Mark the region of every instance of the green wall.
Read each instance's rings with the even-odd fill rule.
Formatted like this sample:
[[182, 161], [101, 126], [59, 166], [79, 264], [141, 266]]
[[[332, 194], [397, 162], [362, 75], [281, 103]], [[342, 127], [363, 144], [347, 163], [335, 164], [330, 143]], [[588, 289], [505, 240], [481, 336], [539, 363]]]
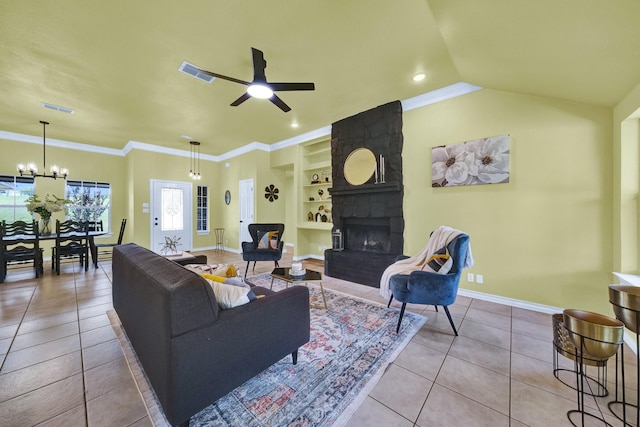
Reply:
[[[471, 290], [558, 307], [574, 307], [603, 312], [609, 312], [607, 286], [612, 280], [611, 238], [612, 138], [611, 111], [604, 108], [485, 89], [475, 93], [404, 113], [405, 250], [412, 255], [424, 246], [430, 231], [442, 224], [461, 229], [470, 235], [475, 264], [471, 270], [466, 270], [460, 286]], [[430, 184], [431, 147], [502, 134], [510, 134], [510, 183], [503, 184], [440, 188], [432, 188]], [[467, 283], [466, 272], [484, 275], [484, 284]]]
[[[557, 307], [573, 307], [610, 314], [607, 284], [613, 282], [611, 271], [620, 270], [636, 274], [638, 268], [638, 140], [640, 132], [635, 114], [640, 103], [640, 87], [636, 88], [615, 110], [570, 102], [487, 89], [404, 113], [405, 254], [414, 254], [424, 246], [430, 231], [443, 223], [470, 233], [475, 266], [464, 273], [461, 285], [465, 289]], [[255, 222], [286, 222], [285, 242], [293, 245], [294, 256], [303, 256], [314, 250], [308, 233], [298, 233], [301, 145], [270, 152], [257, 150], [221, 162], [202, 161], [202, 180], [199, 183], [210, 186], [211, 227], [225, 227], [225, 244], [229, 249], [239, 249], [239, 224], [238, 181], [252, 178], [255, 183]], [[187, 181], [188, 158], [134, 149], [124, 157], [47, 147], [47, 159], [70, 168], [72, 179], [102, 180], [113, 183], [113, 228], [123, 216], [129, 219], [126, 239], [147, 247], [149, 243], [149, 215], [142, 212], [142, 204], [150, 201], [150, 179]], [[509, 184], [431, 188], [430, 177], [431, 147], [491, 136], [510, 134], [511, 175]], [[41, 158], [41, 145], [0, 140], [0, 174], [14, 174], [17, 161]], [[38, 192], [62, 193], [62, 181], [38, 179]], [[194, 233], [194, 249], [215, 246], [214, 234], [199, 236]], [[269, 183], [280, 189], [279, 199], [272, 203], [264, 198], [264, 189]], [[484, 275], [484, 285], [466, 282], [466, 272]], [[231, 190], [231, 205], [223, 204], [225, 190]]]

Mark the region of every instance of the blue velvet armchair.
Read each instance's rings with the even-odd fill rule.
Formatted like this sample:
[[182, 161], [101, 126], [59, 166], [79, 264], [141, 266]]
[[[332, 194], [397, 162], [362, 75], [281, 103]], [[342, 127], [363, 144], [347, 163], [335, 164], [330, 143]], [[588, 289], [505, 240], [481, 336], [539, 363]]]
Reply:
[[279, 267], [278, 262], [282, 256], [284, 241], [281, 239], [284, 232], [284, 224], [278, 223], [256, 223], [248, 225], [248, 230], [252, 239], [252, 242], [242, 242], [242, 252], [243, 260], [247, 262], [245, 276], [247, 275], [250, 262], [254, 262], [253, 270], [257, 261], [274, 261], [276, 267]]
[[390, 278], [390, 288], [392, 295], [388, 304], [388, 308], [394, 298], [402, 304], [397, 329], [399, 331], [402, 320], [407, 303], [433, 305], [438, 310], [437, 306], [442, 306], [448, 318], [455, 335], [458, 334], [447, 306], [454, 303], [456, 299], [460, 278], [469, 246], [469, 235], [461, 234], [451, 241], [447, 246], [448, 252], [453, 260], [453, 265], [447, 274], [442, 274], [419, 270], [414, 271], [407, 275], [395, 275]]

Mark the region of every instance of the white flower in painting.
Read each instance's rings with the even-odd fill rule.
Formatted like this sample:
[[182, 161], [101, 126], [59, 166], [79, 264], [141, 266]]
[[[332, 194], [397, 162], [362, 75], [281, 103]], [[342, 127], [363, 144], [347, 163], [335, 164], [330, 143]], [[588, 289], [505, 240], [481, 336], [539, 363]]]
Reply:
[[456, 144], [443, 147], [436, 147], [432, 149], [432, 182], [447, 180], [443, 185], [458, 185], [462, 184], [467, 180], [469, 173], [468, 165], [465, 161], [467, 156], [465, 149], [464, 144]]
[[509, 174], [509, 143], [508, 136], [500, 136], [478, 140], [470, 141], [465, 144], [468, 155], [466, 159], [469, 174], [479, 183], [490, 184], [495, 183], [508, 182]]

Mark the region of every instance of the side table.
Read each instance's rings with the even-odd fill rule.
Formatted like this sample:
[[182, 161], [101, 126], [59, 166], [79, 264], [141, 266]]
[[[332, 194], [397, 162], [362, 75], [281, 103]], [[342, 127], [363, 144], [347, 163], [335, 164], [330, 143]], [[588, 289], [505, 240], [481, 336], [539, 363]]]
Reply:
[[322, 281], [322, 277], [321, 273], [314, 271], [308, 271], [303, 275], [290, 276], [289, 272], [290, 268], [286, 267], [287, 268], [277, 267], [270, 274], [272, 278], [270, 289], [272, 289], [274, 280], [277, 279], [282, 280], [286, 282], [287, 289], [290, 283], [305, 283], [305, 285], [310, 282], [313, 283], [317, 283], [320, 285], [321, 293], [323, 300], [324, 306], [318, 305], [310, 305], [311, 308], [324, 309], [328, 309]]

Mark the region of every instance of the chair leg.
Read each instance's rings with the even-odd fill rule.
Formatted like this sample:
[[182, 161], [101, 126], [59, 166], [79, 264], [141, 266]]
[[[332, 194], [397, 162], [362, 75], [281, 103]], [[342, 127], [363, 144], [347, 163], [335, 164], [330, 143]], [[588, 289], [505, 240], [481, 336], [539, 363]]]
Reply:
[[400, 328], [404, 313], [406, 307], [406, 303], [403, 303], [401, 309], [399, 319], [397, 326], [396, 333], [398, 333]]
[[389, 308], [391, 303], [393, 299], [393, 293], [390, 298], [388, 303], [387, 308]]
[[246, 278], [248, 274], [248, 270], [250, 263], [250, 261], [247, 261], [247, 266], [245, 272], [245, 278]]
[[440, 312], [438, 310], [438, 306], [436, 305], [434, 305], [435, 311], [438, 312]]
[[443, 306], [443, 307], [448, 318], [455, 335], [456, 336], [458, 336], [458, 334], [455, 326], [449, 311], [447, 306]]
[[275, 260], [274, 263], [275, 263], [275, 267], [279, 267], [279, 264], [277, 260]]

